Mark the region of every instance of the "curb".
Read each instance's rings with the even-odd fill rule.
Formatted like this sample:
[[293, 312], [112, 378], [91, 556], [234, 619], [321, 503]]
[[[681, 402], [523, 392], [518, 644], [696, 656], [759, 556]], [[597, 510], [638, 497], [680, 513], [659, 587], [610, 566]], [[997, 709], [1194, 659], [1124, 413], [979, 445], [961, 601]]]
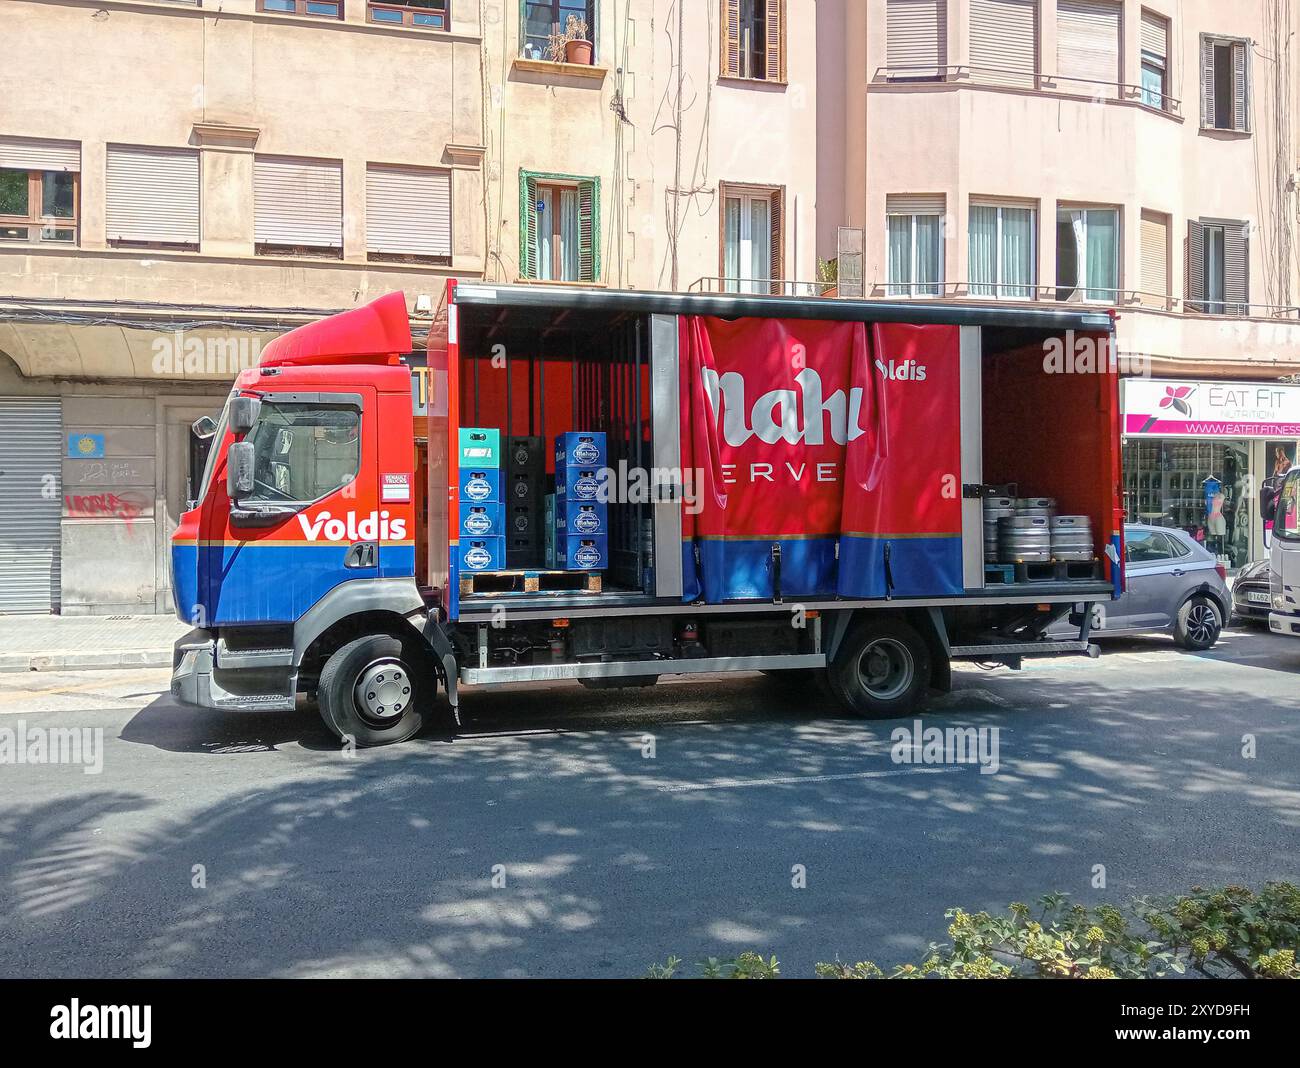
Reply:
[[130, 667], [172, 667], [173, 650], [169, 647], [164, 649], [111, 652], [63, 652], [35, 654], [0, 654], [0, 673], [36, 672], [45, 671], [108, 669]]

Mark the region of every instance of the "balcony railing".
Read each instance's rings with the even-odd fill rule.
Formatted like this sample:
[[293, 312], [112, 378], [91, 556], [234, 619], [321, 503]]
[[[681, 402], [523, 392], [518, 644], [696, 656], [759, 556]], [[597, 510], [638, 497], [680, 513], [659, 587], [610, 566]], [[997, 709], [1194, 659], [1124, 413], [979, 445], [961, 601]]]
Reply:
[[[1190, 301], [1175, 295], [1140, 290], [1091, 287], [1075, 287], [1005, 283], [936, 282], [911, 285], [876, 280], [867, 284], [860, 299], [891, 300], [993, 302], [1002, 304], [1036, 306], [1046, 303], [1090, 306], [1137, 312], [1146, 311], [1211, 320], [1239, 319], [1278, 320], [1300, 323], [1300, 306], [1220, 301]], [[701, 276], [688, 287], [693, 292], [846, 299], [852, 296], [836, 282], [729, 278], [721, 276]]]
[[[951, 83], [983, 85], [1005, 88], [1019, 88], [1070, 96], [1084, 96], [1099, 102], [1119, 101], [1133, 103], [1157, 112], [1181, 116], [1183, 102], [1167, 94], [1156, 94], [1160, 103], [1151, 103], [1151, 91], [1142, 85], [1053, 74], [1007, 67], [958, 65], [922, 65], [897, 65], [878, 68], [873, 78], [875, 83], [920, 86], [930, 83]], [[1075, 91], [1064, 86], [1083, 87]]]

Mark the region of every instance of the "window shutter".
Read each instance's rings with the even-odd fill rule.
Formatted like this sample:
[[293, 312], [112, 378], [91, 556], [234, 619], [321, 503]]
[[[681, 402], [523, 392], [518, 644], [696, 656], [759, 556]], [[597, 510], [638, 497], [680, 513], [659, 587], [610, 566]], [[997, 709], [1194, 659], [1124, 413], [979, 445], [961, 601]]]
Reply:
[[595, 181], [584, 181], [579, 184], [579, 277], [581, 281], [596, 281], [598, 277], [597, 227], [596, 214], [599, 208]]
[[1186, 259], [1186, 310], [1199, 313], [1204, 312], [1205, 288], [1204, 282], [1205, 278], [1204, 248], [1205, 226], [1197, 220], [1189, 220]]
[[1107, 0], [1058, 0], [1058, 38], [1057, 59], [1059, 76], [1066, 79], [1074, 78], [1117, 85], [1120, 79], [1120, 42], [1121, 4]]
[[1167, 217], [1144, 211], [1141, 216], [1140, 230], [1142, 303], [1148, 307], [1167, 308], [1168, 304], [1167, 297], [1169, 289], [1168, 264], [1168, 247], [1169, 225]]
[[946, 14], [947, 0], [889, 0], [887, 10], [887, 63], [891, 76], [900, 79], [935, 77], [940, 76], [946, 63]]
[[1247, 65], [1249, 60], [1246, 42], [1237, 41], [1232, 43], [1233, 77], [1234, 81], [1233, 90], [1234, 116], [1233, 129], [1242, 132], [1249, 132], [1248, 84]]
[[255, 243], [283, 246], [342, 249], [342, 168], [340, 162], [288, 157], [257, 156], [254, 161]]
[[111, 145], [107, 146], [106, 173], [106, 237], [110, 241], [197, 245], [200, 239], [199, 155], [194, 149]]
[[862, 228], [840, 227], [837, 234], [838, 296], [858, 299], [864, 296], [864, 279], [863, 274], [865, 233]]
[[740, 77], [740, 0], [723, 0], [723, 21], [721, 39], [722, 48], [721, 52], [720, 69], [723, 76], [732, 77]]
[[65, 141], [45, 139], [26, 139], [0, 136], [0, 168], [49, 171], [80, 172], [80, 143], [75, 141]]
[[1200, 40], [1202, 77], [1201, 92], [1201, 126], [1208, 129], [1215, 127], [1215, 81], [1214, 58], [1214, 41], [1203, 35]]
[[888, 194], [887, 199], [887, 214], [906, 215], [943, 215], [945, 206], [945, 194]]
[[1167, 62], [1168, 54], [1168, 31], [1169, 25], [1166, 19], [1145, 10], [1142, 14], [1141, 37], [1141, 49], [1158, 56]]
[[766, 34], [766, 80], [786, 82], [785, 36], [785, 16], [786, 0], [766, 0], [765, 30]]
[[451, 256], [450, 173], [445, 171], [387, 166], [369, 165], [367, 169], [367, 250], [372, 253], [413, 255], [445, 258]]
[[1036, 84], [1038, 49], [1037, 0], [971, 0], [970, 58], [972, 82], [1011, 85], [1033, 88]]
[[536, 207], [538, 196], [537, 184], [534, 178], [526, 177], [523, 182], [523, 189], [521, 199], [521, 216], [523, 231], [523, 239], [522, 274], [525, 279], [536, 279], [538, 275], [538, 251]]
[[784, 211], [785, 193], [783, 188], [774, 191], [770, 197], [769, 217], [771, 233], [770, 238], [770, 263], [771, 293], [778, 296], [785, 290], [781, 281], [785, 278], [784, 231]]
[[1244, 316], [1248, 314], [1249, 296], [1249, 224], [1242, 222], [1224, 223], [1224, 293], [1226, 314]]

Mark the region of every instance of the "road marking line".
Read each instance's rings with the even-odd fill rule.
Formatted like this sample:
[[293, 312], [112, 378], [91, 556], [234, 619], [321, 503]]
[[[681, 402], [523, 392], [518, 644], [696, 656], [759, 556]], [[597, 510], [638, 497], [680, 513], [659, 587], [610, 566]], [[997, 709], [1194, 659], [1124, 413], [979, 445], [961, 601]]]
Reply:
[[891, 777], [907, 775], [926, 774], [965, 771], [965, 766], [943, 766], [939, 767], [910, 768], [894, 770], [812, 776], [798, 776], [749, 780], [720, 780], [710, 783], [669, 785], [657, 787], [659, 792], [673, 793], [742, 788], [758, 786], [780, 785]]

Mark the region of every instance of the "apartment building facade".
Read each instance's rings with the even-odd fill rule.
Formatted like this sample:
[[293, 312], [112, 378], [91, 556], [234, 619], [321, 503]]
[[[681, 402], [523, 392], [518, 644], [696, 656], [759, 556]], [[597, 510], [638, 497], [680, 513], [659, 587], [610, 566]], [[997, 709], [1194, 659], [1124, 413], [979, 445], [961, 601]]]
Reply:
[[[862, 268], [866, 295], [896, 299], [957, 299], [1089, 303], [1117, 310], [1120, 365], [1126, 373], [1126, 501], [1131, 518], [1185, 528], [1235, 567], [1263, 554], [1264, 529], [1257, 510], [1256, 488], [1281, 457], [1294, 462], [1300, 429], [1300, 389], [1285, 380], [1300, 370], [1300, 322], [1297, 318], [1296, 195], [1297, 148], [1291, 127], [1300, 88], [1293, 62], [1298, 11], [1286, 0], [1233, 4], [1183, 0], [868, 0], [845, 6], [845, 60], [843, 217], [864, 228]], [[836, 141], [825, 135], [818, 140], [823, 167]], [[824, 131], [840, 123], [823, 104]]]
[[292, 326], [399, 288], [434, 305], [449, 276], [481, 277], [484, 267], [483, 119], [478, 4], [416, 1], [398, 5], [349, 0], [8, 0], [0, 8], [6, 59], [0, 67], [0, 472], [0, 611], [107, 613], [170, 611], [167, 540], [187, 497], [194, 418], [219, 409], [235, 372], [256, 361], [261, 344]]

